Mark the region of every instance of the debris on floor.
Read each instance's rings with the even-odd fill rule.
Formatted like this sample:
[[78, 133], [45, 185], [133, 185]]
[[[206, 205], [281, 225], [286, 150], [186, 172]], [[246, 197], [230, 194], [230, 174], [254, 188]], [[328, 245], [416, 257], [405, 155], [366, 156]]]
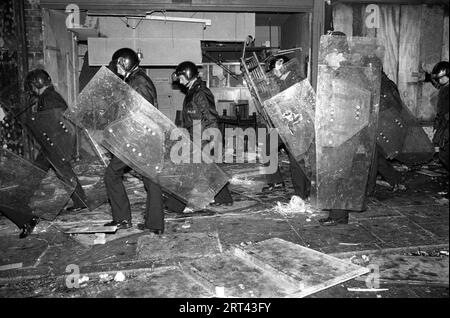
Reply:
[[382, 288], [351, 288], [347, 288], [348, 291], [353, 292], [376, 292], [387, 291], [390, 289]]
[[382, 180], [377, 180], [376, 183], [377, 185], [388, 188], [392, 188], [392, 185], [386, 181]]
[[437, 177], [444, 176], [445, 174], [434, 171], [432, 171], [425, 169], [421, 168], [423, 169], [416, 171], [419, 175], [420, 174], [432, 177]]
[[406, 172], [410, 170], [410, 168], [408, 166], [404, 165], [393, 165], [393, 167], [396, 171], [401, 172]]
[[298, 196], [294, 195], [291, 199], [289, 203], [285, 203], [277, 202], [277, 205], [272, 209], [276, 212], [284, 216], [291, 216], [298, 213], [314, 213], [315, 211], [310, 204], [306, 202]]
[[13, 269], [22, 268], [23, 264], [24, 263], [13, 263], [15, 264], [0, 265], [0, 271], [4, 271]]
[[254, 182], [256, 181], [251, 180], [246, 177], [242, 178], [240, 178], [237, 176], [232, 176], [234, 177], [230, 180], [230, 184], [235, 185], [245, 185], [250, 186], [256, 183]]
[[114, 278], [114, 281], [119, 282], [121, 282], [125, 281], [125, 275], [121, 272], [119, 272], [121, 271], [117, 272]]

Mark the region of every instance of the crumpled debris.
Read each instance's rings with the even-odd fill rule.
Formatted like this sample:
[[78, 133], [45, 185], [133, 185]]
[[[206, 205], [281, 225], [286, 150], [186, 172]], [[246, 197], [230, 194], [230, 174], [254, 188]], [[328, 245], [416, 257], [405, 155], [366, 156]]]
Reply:
[[377, 180], [376, 183], [378, 185], [389, 188], [392, 188], [392, 185], [389, 183], [383, 180]]
[[87, 283], [89, 281], [89, 277], [87, 276], [83, 276], [80, 278], [78, 278], [78, 285], [79, 283], [80, 287], [84, 287], [86, 285], [82, 286], [84, 284], [82, 283]]
[[117, 272], [114, 278], [114, 281], [118, 282], [122, 282], [125, 281], [125, 275], [120, 271], [118, 272]]
[[401, 172], [406, 172], [410, 170], [408, 166], [404, 165], [393, 165], [393, 167], [396, 171]]
[[182, 226], [181, 224], [181, 228], [185, 229], [189, 229], [191, 226], [189, 222], [187, 220]]
[[357, 256], [355, 255], [350, 258], [350, 260], [351, 262], [356, 265], [365, 266], [369, 265], [370, 261], [371, 260], [369, 256], [365, 255]]
[[184, 208], [183, 213], [188, 214], [188, 213], [192, 213], [195, 211], [193, 209], [189, 207], [185, 207], [185, 210]]
[[230, 180], [230, 184], [235, 185], [245, 185], [250, 186], [255, 184], [255, 181], [251, 180], [246, 177], [242, 179], [236, 176], [232, 176], [234, 177]]
[[277, 207], [276, 205], [273, 209], [274, 211], [285, 216], [288, 216], [293, 214], [302, 213], [313, 213], [315, 212], [311, 205], [299, 197], [294, 195], [291, 199], [289, 203], [285, 203], [277, 202]]
[[445, 250], [440, 250], [424, 251], [420, 249], [417, 250], [417, 251], [406, 253], [406, 255], [413, 256], [421, 256], [434, 257], [438, 257], [449, 256], [449, 252]]
[[100, 279], [100, 282], [104, 282], [102, 283], [108, 282], [114, 279], [113, 277], [108, 274], [104, 273], [106, 274], [101, 274], [99, 275]]

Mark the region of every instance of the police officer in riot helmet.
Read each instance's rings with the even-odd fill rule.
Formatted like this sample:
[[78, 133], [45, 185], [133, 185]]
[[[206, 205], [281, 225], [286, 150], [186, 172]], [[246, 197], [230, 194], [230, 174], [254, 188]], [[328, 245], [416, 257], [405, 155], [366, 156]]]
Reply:
[[[120, 229], [126, 229], [132, 227], [131, 218], [131, 209], [129, 199], [123, 183], [123, 175], [131, 169], [118, 158], [113, 155], [111, 161], [106, 169], [104, 178], [107, 192], [111, 207], [113, 220], [104, 226], [116, 226]], [[136, 52], [128, 48], [122, 48], [115, 52], [112, 57], [111, 65], [117, 67], [117, 73], [125, 82], [139, 93], [150, 103], [157, 108], [157, 95], [155, 87], [153, 83], [144, 70], [139, 67], [140, 60]], [[154, 233], [159, 235], [164, 232], [164, 220], [163, 197], [161, 188], [159, 184], [143, 176], [143, 180], [147, 193], [145, 220], [145, 224], [138, 224], [138, 228], [142, 230], [149, 230]]]
[[[215, 105], [214, 96], [199, 75], [199, 71], [196, 65], [190, 61], [184, 61], [177, 66], [175, 71], [172, 75], [172, 80], [181, 84], [185, 89], [185, 93], [186, 95], [183, 102], [182, 117], [182, 127], [188, 130], [192, 140], [194, 125], [197, 124], [201, 124], [201, 131], [210, 128], [217, 128], [218, 126], [217, 122], [218, 114]], [[215, 197], [214, 205], [233, 205], [233, 200], [227, 186], [225, 186]]]
[[[32, 94], [37, 98], [36, 103], [33, 107], [33, 112], [37, 112], [37, 113], [54, 109], [65, 111], [68, 107], [68, 106], [64, 99], [55, 89], [50, 76], [44, 69], [35, 69], [27, 74], [25, 81], [25, 88], [31, 90]], [[68, 211], [76, 212], [86, 208], [84, 203], [75, 193], [83, 193], [81, 185], [78, 181], [74, 193], [72, 196], [73, 205], [65, 209]], [[48, 171], [52, 166], [46, 154], [41, 150], [35, 160], [35, 164], [45, 171]], [[63, 179], [70, 179], [72, 174], [71, 167], [68, 162], [64, 167], [59, 167], [55, 170], [59, 178]], [[75, 147], [75, 139], [69, 136], [68, 136], [67, 142], [71, 144]], [[74, 151], [72, 155], [76, 153]]]
[[431, 73], [431, 81], [434, 87], [439, 89], [437, 105], [437, 112], [434, 124], [434, 133], [433, 142], [437, 148], [439, 146], [439, 159], [448, 171], [449, 167], [449, 81], [450, 73], [448, 61], [441, 61], [435, 65]]
[[51, 109], [59, 108], [62, 110], [66, 110], [68, 106], [63, 98], [55, 89], [52, 83], [52, 81], [49, 75], [45, 70], [41, 69], [35, 69], [27, 74], [25, 81], [25, 88], [27, 89], [38, 98], [37, 101], [37, 107], [35, 111], [41, 111]]

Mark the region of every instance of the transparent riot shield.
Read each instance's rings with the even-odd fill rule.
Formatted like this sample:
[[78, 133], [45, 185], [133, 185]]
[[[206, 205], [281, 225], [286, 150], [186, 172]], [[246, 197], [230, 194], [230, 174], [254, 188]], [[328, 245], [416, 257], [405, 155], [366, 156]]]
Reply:
[[0, 149], [0, 210], [5, 209], [12, 211], [25, 212], [33, 211], [33, 214], [47, 220], [53, 220], [64, 207], [69, 200], [75, 188], [75, 184], [68, 184], [58, 179], [52, 171], [45, 172], [28, 161], [6, 149]]
[[63, 113], [59, 108], [35, 113], [28, 118], [26, 124], [47, 159], [55, 170], [59, 178], [65, 182], [71, 184], [74, 182], [80, 184], [76, 188], [74, 195], [90, 209], [92, 210], [107, 201], [106, 191], [103, 182], [104, 170], [106, 166], [88, 135], [83, 130], [76, 126], [69, 120], [63, 117]]
[[[161, 185], [165, 191], [169, 192], [191, 205], [202, 208], [213, 201], [214, 197], [228, 181], [228, 177], [216, 164], [192, 163], [174, 163], [170, 155], [172, 147], [179, 141], [171, 140], [172, 131], [177, 128], [174, 123], [146, 100], [137, 92], [107, 69], [102, 68], [80, 94], [78, 104], [65, 116], [84, 126], [87, 130], [94, 131], [103, 130], [102, 140], [97, 139], [103, 146], [136, 171]], [[185, 135], [191, 159], [195, 151], [199, 151], [189, 139], [189, 135]]]
[[289, 151], [297, 161], [302, 163], [302, 168], [310, 180], [315, 179], [315, 174], [314, 170], [315, 164], [315, 130], [314, 126], [316, 101], [315, 93], [307, 79], [294, 84], [263, 103], [264, 110], [268, 115], [273, 125], [277, 130], [280, 137], [287, 147]]
[[318, 208], [361, 211], [365, 209], [366, 191], [369, 173], [375, 152], [376, 134], [379, 108], [381, 64], [383, 48], [374, 39], [327, 36], [322, 36], [319, 56], [318, 79], [315, 128], [316, 132], [316, 173], [317, 177], [316, 190], [316, 204]]
[[266, 72], [257, 58], [255, 53], [254, 56], [241, 61], [242, 64], [247, 85], [252, 93], [258, 100], [260, 104], [295, 84], [303, 80], [300, 69], [300, 63], [295, 58], [285, 63], [278, 72], [274, 70]]

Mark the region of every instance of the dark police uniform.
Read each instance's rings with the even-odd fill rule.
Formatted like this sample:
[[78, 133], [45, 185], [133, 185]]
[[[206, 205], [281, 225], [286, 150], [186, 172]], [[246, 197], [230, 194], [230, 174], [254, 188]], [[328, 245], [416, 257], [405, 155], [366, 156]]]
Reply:
[[[218, 126], [217, 122], [218, 116], [215, 105], [214, 96], [211, 91], [207, 88], [206, 83], [199, 78], [198, 78], [188, 90], [183, 103], [182, 116], [182, 127], [188, 130], [192, 140], [193, 136], [194, 120], [200, 120], [202, 131], [209, 128], [217, 128]], [[233, 201], [227, 185], [215, 196], [215, 203], [222, 204], [231, 204]]]
[[[123, 175], [131, 169], [118, 158], [113, 156], [105, 172], [105, 183], [112, 210], [113, 221], [118, 222], [126, 220], [131, 224], [131, 209], [129, 200], [123, 182]], [[158, 184], [147, 178], [143, 177], [144, 185], [148, 193], [146, 202], [145, 225], [147, 229], [164, 231], [164, 216], [162, 190]], [[138, 92], [148, 101], [157, 108], [157, 95], [155, 87], [150, 78], [146, 75], [144, 70], [138, 68], [129, 75], [125, 82]]]
[[439, 89], [437, 107], [437, 113], [434, 126], [435, 132], [433, 139], [433, 143], [439, 147], [439, 158], [447, 170], [449, 169], [449, 104], [449, 83]]
[[[55, 90], [53, 86], [50, 86], [45, 89], [43, 93], [38, 97], [36, 107], [38, 113], [44, 111], [55, 109], [59, 109], [63, 111], [67, 110], [68, 106], [63, 97]], [[55, 171], [58, 177], [63, 180], [70, 180], [73, 176], [72, 166], [68, 163], [63, 166], [59, 167]], [[40, 151], [35, 161], [35, 164], [45, 171], [48, 171], [52, 166], [48, 159], [46, 154], [42, 151]], [[74, 203], [74, 207], [79, 208], [83, 208], [86, 206], [81, 199], [77, 195], [73, 194], [71, 197]], [[83, 190], [78, 180], [75, 190], [75, 192], [79, 193], [83, 193]], [[68, 141], [75, 146], [75, 140]]]

